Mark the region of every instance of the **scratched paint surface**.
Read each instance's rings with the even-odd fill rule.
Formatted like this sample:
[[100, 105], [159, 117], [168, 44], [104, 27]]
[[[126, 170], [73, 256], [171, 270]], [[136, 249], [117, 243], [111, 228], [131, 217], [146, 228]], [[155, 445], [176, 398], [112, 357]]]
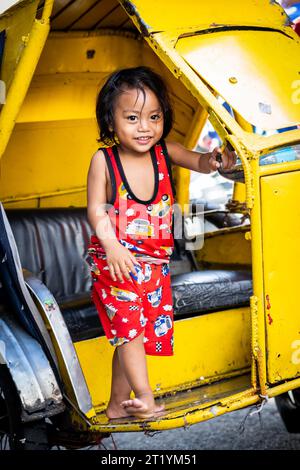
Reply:
[[267, 332], [267, 376], [269, 381], [273, 383], [300, 375], [300, 322], [298, 294], [299, 290], [300, 264], [300, 199], [299, 195], [300, 177], [299, 171], [264, 176], [261, 181], [262, 213], [263, 245], [265, 299], [265, 321]]

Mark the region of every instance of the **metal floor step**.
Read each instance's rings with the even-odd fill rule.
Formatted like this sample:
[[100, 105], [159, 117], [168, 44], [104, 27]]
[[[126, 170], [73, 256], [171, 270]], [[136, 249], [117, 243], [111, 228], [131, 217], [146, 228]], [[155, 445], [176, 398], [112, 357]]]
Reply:
[[204, 385], [189, 390], [181, 391], [156, 398], [155, 402], [158, 405], [164, 404], [164, 411], [158, 413], [153, 417], [146, 419], [131, 417], [112, 419], [108, 419], [104, 411], [97, 414], [97, 422], [93, 427], [94, 430], [106, 432], [132, 431], [143, 430], [156, 430], [169, 429], [186, 425], [193, 424], [193, 415], [202, 411], [204, 412], [203, 420], [210, 418], [205, 418], [205, 413], [219, 414], [215, 407], [222, 406], [222, 400], [244, 392], [249, 391], [249, 397], [255, 396], [251, 386], [251, 374], [249, 373], [227, 379], [221, 380], [215, 383]]

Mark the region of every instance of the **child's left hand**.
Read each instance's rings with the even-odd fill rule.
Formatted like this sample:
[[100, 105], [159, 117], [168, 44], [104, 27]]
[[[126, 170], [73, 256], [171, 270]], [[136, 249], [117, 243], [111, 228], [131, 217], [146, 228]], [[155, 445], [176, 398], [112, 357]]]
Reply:
[[[231, 151], [226, 145], [226, 147], [223, 152], [223, 154], [220, 148], [221, 147], [218, 147], [214, 148], [208, 161], [209, 167], [211, 170], [215, 171], [219, 168], [226, 169], [230, 169], [235, 165], [237, 157], [235, 151]], [[218, 153], [221, 154], [222, 160], [222, 164], [216, 160]]]

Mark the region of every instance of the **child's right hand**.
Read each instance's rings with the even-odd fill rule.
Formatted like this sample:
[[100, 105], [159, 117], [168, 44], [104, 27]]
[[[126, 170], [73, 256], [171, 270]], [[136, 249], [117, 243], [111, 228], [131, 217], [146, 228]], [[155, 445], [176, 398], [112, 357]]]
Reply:
[[109, 269], [112, 280], [115, 281], [118, 279], [122, 282], [124, 282], [123, 275], [130, 281], [132, 281], [129, 273], [130, 271], [135, 275], [137, 274], [135, 269], [135, 265], [140, 265], [140, 264], [126, 247], [125, 247], [118, 242], [117, 244], [113, 244], [110, 248], [106, 248], [106, 259]]

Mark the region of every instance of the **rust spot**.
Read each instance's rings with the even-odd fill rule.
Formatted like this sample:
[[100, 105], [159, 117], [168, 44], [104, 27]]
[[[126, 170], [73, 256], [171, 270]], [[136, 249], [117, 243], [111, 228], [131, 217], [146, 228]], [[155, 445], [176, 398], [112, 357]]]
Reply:
[[[270, 310], [271, 306], [270, 302], [269, 295], [266, 295], [267, 306], [267, 310]], [[268, 318], [268, 322], [270, 326], [273, 322], [273, 320], [269, 312], [267, 315]]]

